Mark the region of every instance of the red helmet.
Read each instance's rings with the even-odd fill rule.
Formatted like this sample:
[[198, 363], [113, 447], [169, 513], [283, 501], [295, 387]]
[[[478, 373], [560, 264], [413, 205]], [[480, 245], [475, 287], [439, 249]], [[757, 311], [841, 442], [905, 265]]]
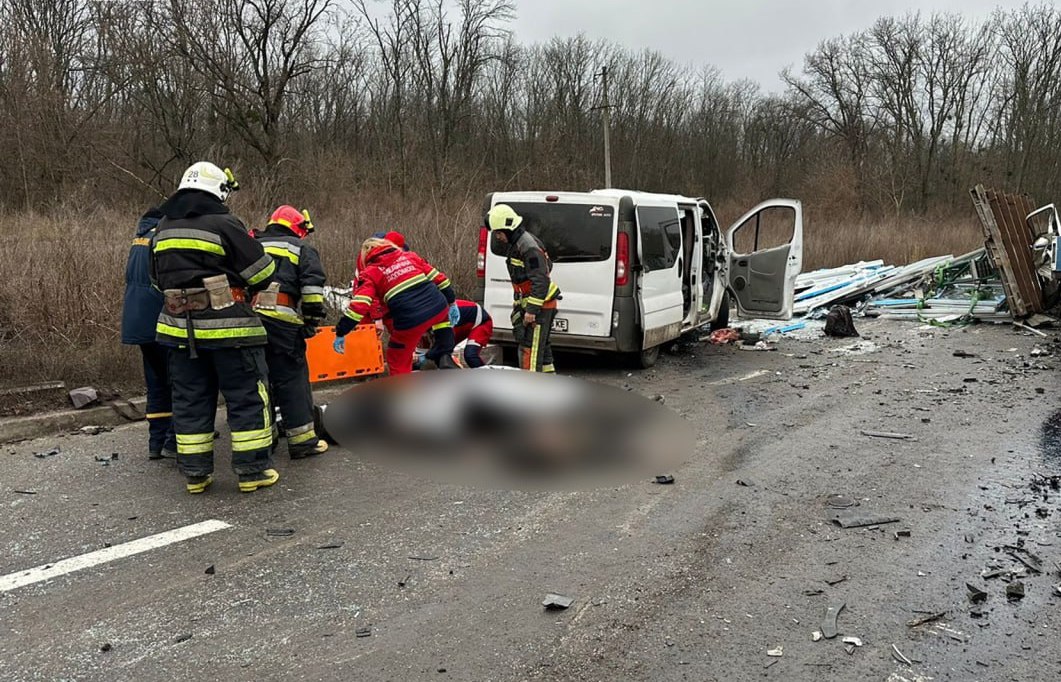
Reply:
[[409, 250], [406, 245], [406, 241], [404, 235], [396, 231], [390, 231], [385, 234], [384, 238], [404, 250]]
[[269, 224], [278, 224], [290, 229], [300, 238], [305, 237], [308, 233], [313, 232], [314, 226], [310, 218], [307, 210], [299, 211], [291, 205], [282, 205], [274, 211], [269, 220]]

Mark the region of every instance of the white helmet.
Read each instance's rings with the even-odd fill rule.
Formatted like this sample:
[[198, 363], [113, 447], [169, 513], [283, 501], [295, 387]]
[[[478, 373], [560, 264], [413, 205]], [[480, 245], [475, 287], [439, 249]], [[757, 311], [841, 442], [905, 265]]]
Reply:
[[208, 192], [224, 202], [232, 191], [238, 190], [239, 186], [231, 170], [227, 168], [223, 170], [213, 163], [200, 161], [194, 164], [187, 169], [182, 177], [178, 190], [193, 189]]

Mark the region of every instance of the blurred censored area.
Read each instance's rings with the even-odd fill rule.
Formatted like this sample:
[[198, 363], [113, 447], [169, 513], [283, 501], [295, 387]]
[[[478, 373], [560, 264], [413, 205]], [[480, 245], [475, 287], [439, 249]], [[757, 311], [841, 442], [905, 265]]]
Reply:
[[627, 483], [667, 471], [688, 457], [693, 448], [693, 431], [689, 423], [660, 404], [630, 392], [569, 377], [491, 369], [456, 372], [421, 372], [362, 384], [351, 388], [325, 408], [322, 422], [329, 437], [352, 452], [407, 473], [453, 483], [522, 489], [555, 488], [594, 488]]

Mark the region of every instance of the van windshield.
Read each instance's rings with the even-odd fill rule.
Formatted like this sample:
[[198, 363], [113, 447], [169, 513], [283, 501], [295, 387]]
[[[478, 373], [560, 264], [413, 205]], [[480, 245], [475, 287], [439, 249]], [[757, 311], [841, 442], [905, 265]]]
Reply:
[[[524, 219], [522, 225], [541, 240], [551, 261], [555, 263], [562, 262], [596, 262], [610, 259], [612, 251], [614, 219], [614, 206], [585, 204], [541, 203], [506, 202]], [[507, 247], [496, 240], [491, 239], [491, 248], [494, 255], [507, 256]]]

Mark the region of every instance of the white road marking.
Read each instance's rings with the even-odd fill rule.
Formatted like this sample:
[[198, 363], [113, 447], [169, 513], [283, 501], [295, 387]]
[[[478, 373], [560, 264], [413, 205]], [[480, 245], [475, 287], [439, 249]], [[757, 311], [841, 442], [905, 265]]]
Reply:
[[208, 520], [106, 548], [6, 575], [0, 577], [0, 592], [5, 592], [81, 570], [183, 541], [231, 527], [230, 524], [217, 520]]

